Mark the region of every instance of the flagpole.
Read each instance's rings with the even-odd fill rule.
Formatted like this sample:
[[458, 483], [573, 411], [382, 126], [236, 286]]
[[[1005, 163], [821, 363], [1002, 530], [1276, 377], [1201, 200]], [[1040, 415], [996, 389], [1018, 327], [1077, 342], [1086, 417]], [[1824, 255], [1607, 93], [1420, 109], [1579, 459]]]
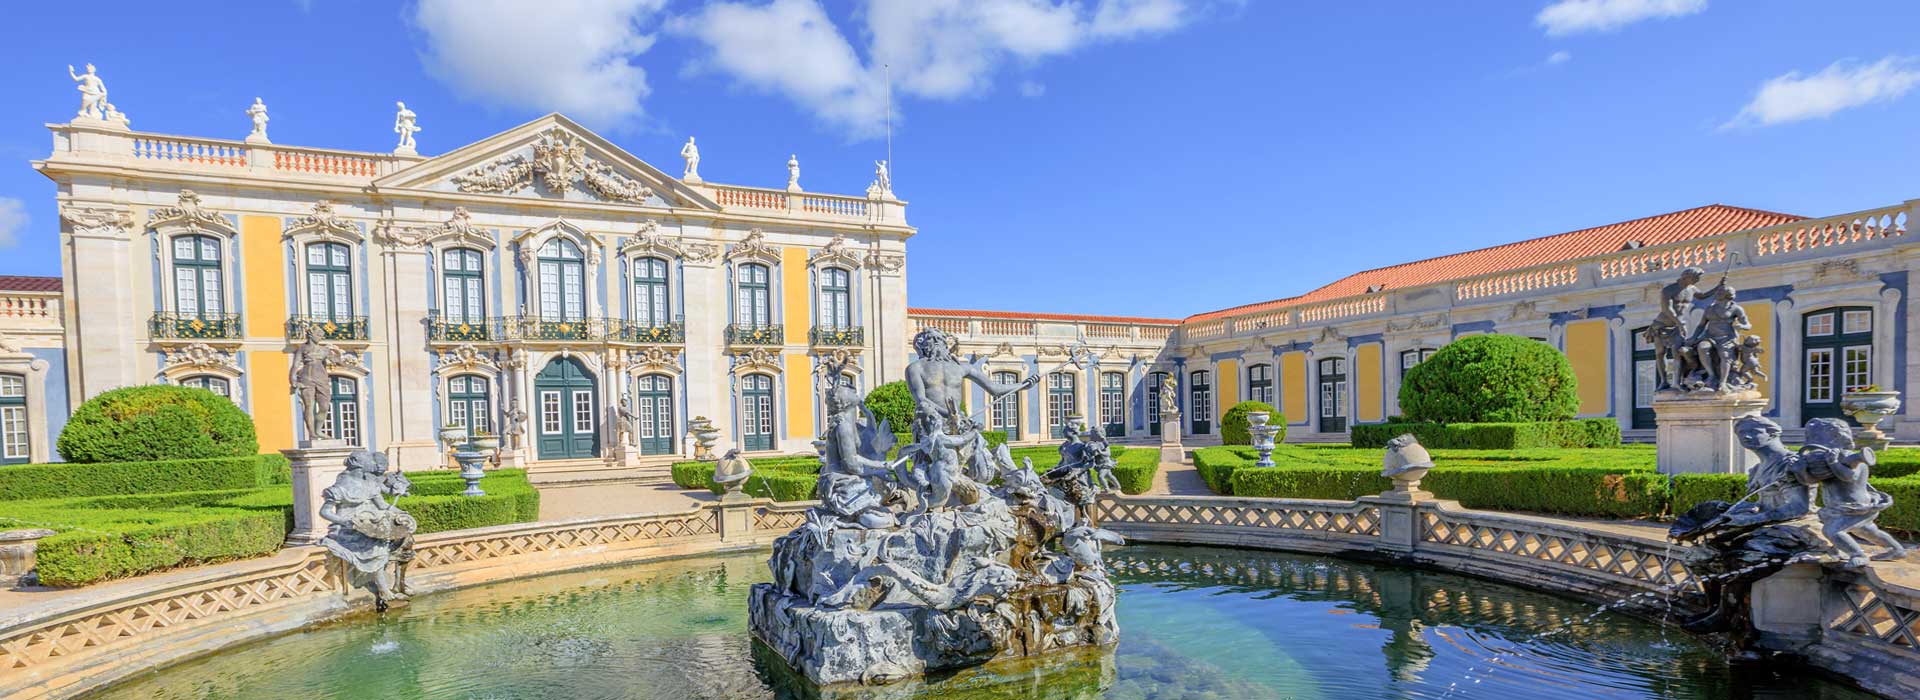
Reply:
[[886, 115], [885, 119], [886, 139], [886, 152], [889, 180], [897, 175], [897, 167], [893, 159], [891, 147], [891, 93], [890, 64], [883, 64], [883, 73], [885, 82], [886, 100]]

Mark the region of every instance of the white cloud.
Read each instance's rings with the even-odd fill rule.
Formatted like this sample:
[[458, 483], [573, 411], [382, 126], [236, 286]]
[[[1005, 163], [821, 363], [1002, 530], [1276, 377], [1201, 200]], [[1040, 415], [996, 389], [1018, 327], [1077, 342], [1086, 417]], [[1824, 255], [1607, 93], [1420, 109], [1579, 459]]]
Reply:
[[1645, 20], [1675, 18], [1699, 13], [1706, 9], [1708, 0], [1560, 0], [1540, 11], [1534, 20], [1551, 36], [1561, 36], [1589, 32], [1601, 32], [1612, 31]]
[[1920, 62], [1908, 57], [1888, 57], [1870, 65], [1846, 61], [1837, 62], [1812, 75], [1792, 71], [1762, 83], [1751, 102], [1723, 127], [1763, 126], [1817, 118], [1825, 118], [1841, 110], [1899, 98], [1920, 82]]
[[[817, 0], [774, 0], [764, 3], [718, 1], [668, 23], [668, 32], [693, 38], [708, 49], [695, 70], [723, 73], [746, 87], [785, 95], [827, 122], [857, 137], [877, 134], [885, 114], [885, 66], [900, 97], [946, 100], [979, 95], [989, 90], [999, 69], [1011, 62], [1030, 63], [1068, 53], [1097, 42], [1133, 39], [1173, 31], [1193, 19], [1201, 0], [867, 0], [851, 15], [864, 23], [863, 32], [845, 31], [834, 25]], [[848, 37], [865, 37], [864, 55]]]
[[19, 236], [29, 223], [30, 218], [25, 209], [24, 202], [18, 198], [6, 197], [0, 197], [0, 248], [13, 248], [19, 243]]
[[650, 91], [645, 70], [635, 62], [652, 47], [655, 38], [642, 27], [657, 17], [666, 0], [573, 0], [532, 3], [519, 0], [419, 0], [413, 22], [426, 34], [427, 46], [422, 58], [429, 72], [467, 98], [498, 105], [561, 112], [600, 127], [618, 127], [634, 124], [644, 115], [643, 102]]
[[1019, 88], [1019, 92], [1023, 97], [1032, 98], [1037, 98], [1045, 95], [1046, 89], [1046, 85], [1034, 81], [1028, 80], [1020, 83]]
[[1545, 61], [1547, 65], [1557, 65], [1565, 63], [1572, 59], [1570, 52], [1562, 50], [1563, 51], [1557, 51], [1549, 55]]

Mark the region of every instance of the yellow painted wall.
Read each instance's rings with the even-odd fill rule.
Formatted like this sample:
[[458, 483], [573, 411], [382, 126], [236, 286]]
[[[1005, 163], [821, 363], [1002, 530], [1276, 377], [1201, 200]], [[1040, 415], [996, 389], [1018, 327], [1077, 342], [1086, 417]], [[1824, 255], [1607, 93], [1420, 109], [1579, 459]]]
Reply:
[[782, 250], [782, 272], [785, 342], [791, 345], [806, 345], [809, 341], [810, 313], [807, 259], [809, 251], [800, 247], [787, 247]]
[[1770, 408], [1774, 403], [1774, 397], [1771, 390], [1771, 377], [1778, 371], [1775, 353], [1780, 346], [1775, 335], [1775, 325], [1772, 301], [1745, 301], [1741, 303], [1748, 315], [1752, 327], [1747, 333], [1761, 337], [1764, 353], [1761, 358], [1761, 369], [1768, 374], [1768, 378], [1756, 378], [1757, 390], [1768, 400]]
[[813, 408], [814, 392], [812, 382], [813, 378], [811, 360], [808, 355], [785, 355], [785, 366], [786, 414], [788, 419], [789, 437], [811, 439], [817, 437], [814, 427]]
[[1298, 422], [1307, 420], [1307, 388], [1305, 352], [1285, 352], [1279, 358], [1281, 391], [1281, 410], [1288, 422]]
[[294, 447], [294, 428], [290, 394], [288, 355], [284, 352], [255, 350], [246, 352], [248, 401], [253, 415], [258, 443], [262, 453], [275, 453], [282, 449]]
[[1354, 395], [1357, 406], [1356, 420], [1360, 422], [1378, 422], [1384, 420], [1384, 406], [1382, 364], [1383, 349], [1381, 343], [1369, 343], [1356, 347], [1353, 387]]
[[278, 337], [282, 335], [287, 317], [284, 257], [281, 246], [281, 219], [276, 216], [241, 216], [241, 228], [246, 300], [244, 326], [250, 336], [265, 337]]
[[1578, 414], [1582, 416], [1605, 416], [1609, 410], [1610, 344], [1609, 321], [1604, 319], [1568, 322], [1565, 327], [1565, 351], [1577, 382]]
[[1239, 402], [1240, 360], [1227, 359], [1219, 361], [1216, 376], [1213, 381], [1216, 394], [1214, 421], [1223, 420], [1225, 412]]

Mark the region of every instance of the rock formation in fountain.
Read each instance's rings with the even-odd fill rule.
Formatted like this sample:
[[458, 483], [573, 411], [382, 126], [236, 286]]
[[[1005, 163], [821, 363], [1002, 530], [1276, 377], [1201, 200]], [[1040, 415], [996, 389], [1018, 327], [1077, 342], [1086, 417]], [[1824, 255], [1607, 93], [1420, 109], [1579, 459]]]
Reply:
[[[930, 329], [913, 339], [918, 359], [905, 370], [915, 405], [913, 443], [899, 447], [897, 459], [887, 458], [895, 445], [890, 426], [866, 411], [860, 393], [837, 382], [824, 382], [828, 415], [817, 493], [821, 503], [807, 511], [805, 523], [776, 541], [769, 562], [774, 582], [755, 585], [749, 601], [752, 634], [817, 685], [878, 684], [931, 672], [1078, 647], [1116, 643], [1115, 591], [1100, 557], [1102, 544], [1122, 541], [1092, 522], [1093, 500], [1112, 485], [1110, 454], [1103, 440], [1083, 441], [1072, 435], [1062, 447], [1062, 463], [1042, 477], [1028, 461], [1016, 467], [1005, 445], [989, 449], [978, 421], [957, 409], [971, 380], [995, 398], [1033, 387], [1043, 372], [1014, 385], [993, 382], [980, 368], [952, 357], [950, 336]], [[826, 377], [841, 377], [841, 367], [827, 366]], [[1067, 363], [1078, 364], [1083, 354], [1075, 351]]]

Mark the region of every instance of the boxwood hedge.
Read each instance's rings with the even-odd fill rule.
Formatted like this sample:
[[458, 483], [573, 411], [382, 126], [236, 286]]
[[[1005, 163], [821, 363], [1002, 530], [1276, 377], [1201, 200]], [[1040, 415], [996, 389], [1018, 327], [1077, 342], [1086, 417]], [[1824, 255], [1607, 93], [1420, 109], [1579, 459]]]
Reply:
[[1494, 334], [1463, 337], [1443, 346], [1430, 358], [1406, 371], [1399, 394], [1400, 405], [1409, 422], [1488, 423], [1555, 421], [1573, 418], [1578, 408], [1576, 380], [1566, 355], [1549, 345], [1526, 337]]
[[260, 452], [252, 419], [230, 399], [204, 389], [170, 385], [149, 385], [118, 388], [101, 393], [78, 406], [57, 440], [57, 449], [66, 461], [76, 463], [120, 462], [252, 456]]
[[1392, 422], [1377, 424], [1358, 424], [1350, 427], [1350, 439], [1352, 447], [1383, 448], [1389, 440], [1402, 434], [1414, 434], [1424, 446], [1431, 448], [1488, 449], [1575, 448], [1615, 447], [1621, 444], [1621, 434], [1617, 420], [1610, 418], [1591, 418], [1574, 420], [1513, 423], [1468, 423]]
[[290, 483], [290, 467], [286, 458], [278, 453], [240, 457], [79, 464], [61, 463], [0, 467], [0, 501], [134, 494], [147, 494], [246, 488]]
[[1285, 417], [1271, 405], [1264, 402], [1254, 401], [1242, 401], [1229, 408], [1221, 417], [1221, 433], [1223, 445], [1251, 445], [1252, 442], [1247, 414], [1257, 411], [1263, 411], [1271, 414], [1269, 425], [1278, 429], [1275, 434], [1275, 442], [1284, 441], [1287, 422]]
[[[815, 499], [820, 460], [812, 456], [783, 456], [752, 460], [754, 472], [742, 490], [747, 494], [782, 501], [798, 501]], [[1121, 482], [1123, 492], [1133, 494], [1143, 493], [1150, 489], [1158, 468], [1158, 451], [1149, 449], [1132, 450], [1116, 445], [1111, 448], [1115, 458], [1114, 476]], [[683, 488], [708, 490], [716, 494], [724, 491], [712, 482], [713, 462], [690, 461], [671, 464], [674, 483]], [[1053, 446], [1015, 448], [1010, 452], [1017, 463], [1024, 458], [1032, 460], [1036, 469], [1043, 471], [1057, 465], [1059, 460], [1058, 448]]]

